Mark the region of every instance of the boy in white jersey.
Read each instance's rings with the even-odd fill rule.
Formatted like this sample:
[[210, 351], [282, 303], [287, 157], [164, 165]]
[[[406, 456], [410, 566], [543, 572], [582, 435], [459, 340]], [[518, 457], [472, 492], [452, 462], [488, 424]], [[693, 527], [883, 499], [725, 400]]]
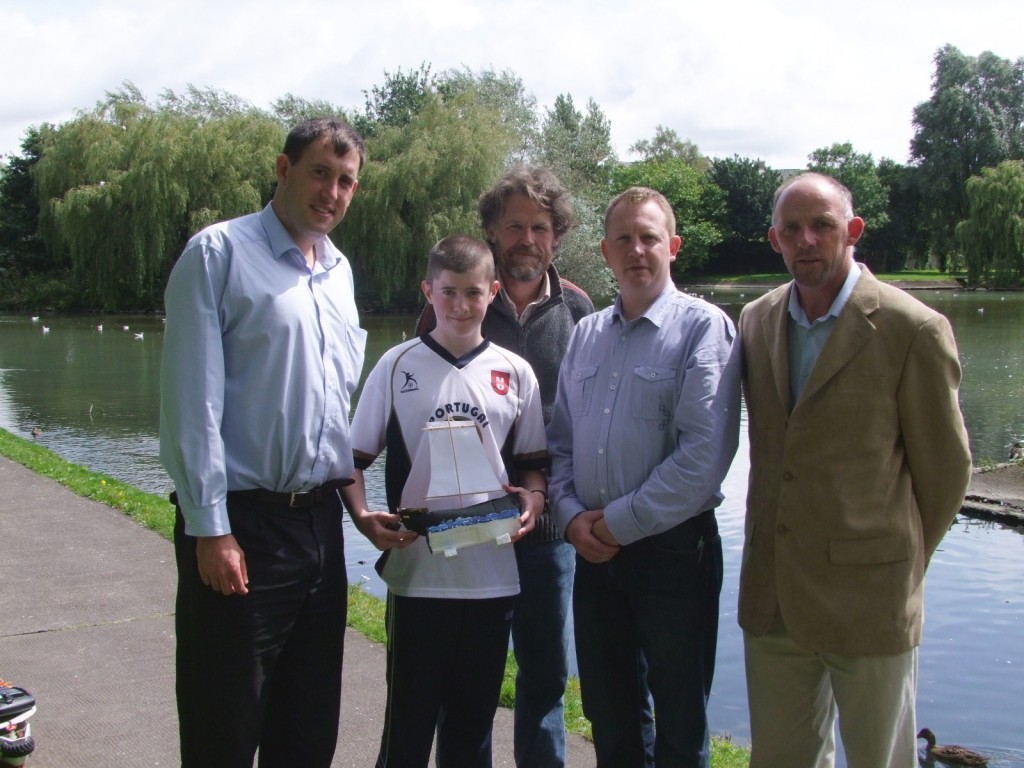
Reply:
[[[490, 343], [482, 336], [481, 322], [498, 289], [491, 250], [484, 242], [465, 236], [451, 236], [434, 245], [422, 289], [438, 318], [433, 331], [390, 349], [368, 375], [351, 427], [356, 482], [341, 492], [355, 525], [384, 553], [377, 567], [388, 586], [387, 618], [388, 642], [387, 671], [388, 697], [377, 768], [426, 768], [436, 729], [438, 768], [491, 768], [491, 728], [504, 671], [512, 614], [519, 585], [514, 548], [487, 544], [460, 549], [456, 558], [431, 553], [425, 538], [398, 526], [398, 508], [433, 507], [426, 497], [430, 476], [430, 456], [424, 429], [429, 422], [448, 419], [469, 419], [476, 424], [483, 451], [506, 491], [521, 496], [521, 528], [512, 538], [513, 542], [532, 529], [546, 499], [547, 454], [539, 388], [531, 368], [521, 357]], [[389, 512], [368, 510], [363, 472], [386, 447], [385, 484]], [[504, 495], [499, 491], [462, 498], [466, 505]]]

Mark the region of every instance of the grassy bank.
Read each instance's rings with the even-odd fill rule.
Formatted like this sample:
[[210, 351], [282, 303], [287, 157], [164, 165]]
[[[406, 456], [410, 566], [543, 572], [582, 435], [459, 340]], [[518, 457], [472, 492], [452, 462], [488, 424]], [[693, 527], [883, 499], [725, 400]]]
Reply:
[[[62, 484], [73, 492], [121, 511], [137, 522], [171, 540], [173, 531], [173, 509], [165, 497], [143, 492], [130, 485], [66, 461], [49, 449], [0, 429], [0, 454]], [[349, 590], [349, 625], [373, 642], [384, 643], [384, 602], [353, 585]], [[572, 678], [565, 699], [567, 730], [590, 738], [590, 724], [583, 715], [580, 700], [578, 680]], [[713, 763], [723, 768], [743, 768], [749, 763], [749, 751], [731, 744], [727, 739], [714, 739], [713, 744]], [[501, 698], [502, 706], [511, 707], [514, 700], [514, 681], [517, 667], [510, 653]]]
[[[682, 286], [760, 287], [769, 288], [788, 282], [792, 277], [787, 272], [739, 275], [713, 275], [689, 276], [681, 281]], [[907, 287], [912, 287], [916, 284], [924, 285], [939, 283], [955, 283], [957, 276], [931, 269], [909, 270], [891, 273], [881, 273], [874, 275], [881, 281], [897, 284]]]

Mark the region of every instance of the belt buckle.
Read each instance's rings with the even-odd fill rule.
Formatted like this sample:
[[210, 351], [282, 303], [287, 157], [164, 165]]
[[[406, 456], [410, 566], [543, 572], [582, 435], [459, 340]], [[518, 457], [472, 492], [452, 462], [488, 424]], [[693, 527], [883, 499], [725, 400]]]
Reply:
[[288, 505], [289, 508], [296, 508], [296, 497], [303, 495], [303, 492], [291, 492]]

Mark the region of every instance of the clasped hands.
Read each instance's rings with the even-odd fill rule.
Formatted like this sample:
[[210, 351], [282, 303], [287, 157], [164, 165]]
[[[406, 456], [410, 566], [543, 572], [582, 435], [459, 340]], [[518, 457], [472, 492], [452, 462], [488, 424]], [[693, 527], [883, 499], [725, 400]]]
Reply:
[[620, 546], [613, 537], [604, 518], [604, 509], [598, 510], [587, 510], [579, 514], [570, 521], [565, 532], [565, 538], [575, 549], [579, 555], [589, 562], [596, 564], [604, 563], [612, 559], [618, 553]]

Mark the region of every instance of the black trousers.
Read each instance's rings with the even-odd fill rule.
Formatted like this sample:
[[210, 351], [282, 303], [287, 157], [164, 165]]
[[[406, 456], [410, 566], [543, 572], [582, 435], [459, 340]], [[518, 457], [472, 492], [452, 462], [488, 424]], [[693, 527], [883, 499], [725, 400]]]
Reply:
[[177, 694], [182, 764], [184, 768], [251, 768], [258, 747], [260, 768], [289, 765], [328, 768], [334, 756], [339, 725], [344, 634], [347, 615], [347, 578], [344, 557], [341, 502], [335, 495], [320, 505], [297, 510], [258, 502], [230, 493], [228, 511], [233, 533], [244, 551], [249, 580], [247, 595], [223, 596], [203, 584], [198, 574], [195, 537], [186, 536], [180, 508], [176, 511], [175, 544], [178, 573], [176, 612], [177, 652]]
[[388, 636], [387, 667], [388, 698], [377, 768], [426, 768], [436, 731], [436, 768], [490, 768], [492, 764], [492, 724], [499, 701], [516, 596], [485, 599], [455, 599], [400, 597], [389, 592], [386, 616]]

